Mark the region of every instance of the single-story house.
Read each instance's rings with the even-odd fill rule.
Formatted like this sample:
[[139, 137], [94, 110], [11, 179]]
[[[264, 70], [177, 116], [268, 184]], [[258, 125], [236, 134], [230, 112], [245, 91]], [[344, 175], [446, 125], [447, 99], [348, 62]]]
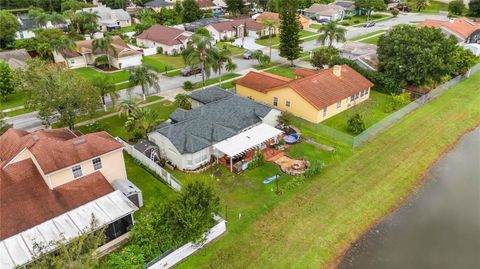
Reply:
[[17, 17], [17, 21], [19, 22], [20, 26], [18, 30], [16, 32], [16, 39], [25, 39], [35, 37], [35, 34], [33, 30], [35, 26], [35, 20], [32, 18], [30, 18], [26, 15], [21, 15]]
[[378, 64], [379, 62], [377, 52], [377, 45], [370, 44], [354, 41], [346, 41], [340, 49], [340, 56], [354, 61], [362, 67], [373, 70], [377, 70]]
[[219, 16], [223, 14], [223, 9], [225, 9], [221, 6], [219, 6], [212, 0], [197, 0], [198, 6], [199, 4], [200, 9], [205, 10], [211, 10], [213, 15], [215, 16]]
[[264, 29], [262, 24], [257, 22], [250, 18], [245, 19], [239, 19], [228, 21], [216, 23], [209, 25], [205, 27], [210, 33], [212, 37], [216, 42], [232, 38], [241, 38], [245, 36], [245, 31], [247, 34], [247, 36], [257, 38], [264, 35], [268, 34], [268, 30]]
[[22, 68], [26, 66], [26, 61], [32, 59], [29, 53], [24, 49], [17, 49], [15, 50], [9, 50], [1, 51], [0, 54], [0, 60], [4, 61], [5, 62], [13, 69], [15, 69]]
[[[93, 39], [88, 40], [75, 41], [76, 49], [74, 50], [64, 50], [60, 52], [54, 52], [53, 56], [56, 63], [65, 63], [68, 68], [79, 68], [94, 64], [96, 58], [105, 54], [102, 50], [98, 49], [94, 52], [93, 49]], [[113, 36], [111, 45], [107, 52], [109, 56], [110, 64], [117, 69], [121, 69], [133, 66], [137, 66], [142, 64], [142, 52], [132, 49], [118, 36]]]
[[136, 37], [136, 42], [138, 46], [148, 47], [149, 48], [158, 47], [162, 48], [164, 54], [173, 55], [179, 53], [185, 49], [190, 39], [190, 37], [193, 33], [182, 30], [175, 28], [156, 24], [144, 31]]
[[196, 21], [191, 22], [184, 25], [186, 31], [194, 32], [199, 29], [202, 28], [203, 28], [211, 24], [222, 22], [231, 21], [228, 19], [217, 17], [212, 17], [210, 18], [203, 18]]
[[174, 5], [174, 3], [170, 1], [160, 0], [155, 0], [153, 1], [152, 1], [145, 3], [144, 7], [147, 9], [150, 9], [156, 12], [159, 12], [164, 8], [168, 9], [172, 9]]
[[84, 12], [96, 14], [98, 18], [98, 22], [99, 30], [103, 32], [115, 29], [118, 29], [122, 27], [126, 27], [131, 26], [131, 17], [129, 13], [122, 9], [112, 9], [109, 7], [100, 4], [96, 7], [84, 8], [76, 12]]
[[298, 79], [293, 80], [264, 72], [250, 72], [242, 78], [236, 81], [236, 90], [237, 94], [271, 106], [291, 113], [310, 122], [317, 123], [321, 122], [351, 107], [363, 102], [369, 98], [370, 89], [373, 85], [370, 81], [347, 65], [338, 65], [331, 68], [322, 70], [315, 72], [304, 72], [301, 74], [297, 74]]
[[[234, 94], [217, 87], [212, 87], [207, 89], [193, 92], [191, 96], [193, 106], [192, 110], [176, 109], [169, 117], [168, 121], [158, 126], [156, 130], [148, 135], [149, 140], [155, 143], [159, 148], [161, 156], [165, 158], [179, 169], [184, 170], [194, 170], [210, 162], [212, 156], [220, 157], [227, 153], [215, 149], [215, 145], [252, 129], [259, 128], [266, 131], [262, 134], [251, 138], [250, 143], [236, 145], [244, 150], [257, 146], [279, 134], [273, 126], [277, 126], [277, 119], [281, 112], [268, 106]], [[230, 157], [235, 154], [228, 152]]]
[[447, 20], [443, 20], [427, 19], [420, 23], [417, 27], [431, 27], [439, 29], [448, 36], [453, 36], [457, 39], [459, 43], [480, 43], [480, 23], [469, 19], [464, 17], [460, 18]]
[[334, 2], [334, 5], [338, 6], [343, 7], [345, 12], [345, 16], [348, 17], [352, 16], [361, 15], [360, 13], [363, 13], [363, 11], [359, 9], [357, 9], [354, 2], [352, 1], [351, 1], [338, 0]]
[[[278, 13], [270, 12], [264, 12], [257, 16], [256, 15], [255, 21], [262, 23], [266, 20], [271, 21], [277, 24], [279, 28], [280, 22], [279, 14]], [[299, 15], [299, 21], [303, 29], [309, 28], [311, 23], [311, 20], [308, 18], [302, 15]]]
[[323, 4], [313, 4], [313, 5], [306, 9], [302, 10], [302, 14], [311, 19], [317, 20], [326, 19], [333, 21], [339, 21], [343, 20], [346, 14], [345, 9], [342, 7], [337, 5], [327, 4], [329, 5]]

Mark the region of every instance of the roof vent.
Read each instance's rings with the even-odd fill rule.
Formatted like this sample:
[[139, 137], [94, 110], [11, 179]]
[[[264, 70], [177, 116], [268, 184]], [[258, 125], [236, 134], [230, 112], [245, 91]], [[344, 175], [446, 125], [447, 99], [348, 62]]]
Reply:
[[76, 145], [82, 144], [86, 142], [86, 139], [85, 138], [81, 138], [81, 139], [76, 140], [72, 142], [75, 146]]
[[37, 140], [38, 142], [39, 138], [37, 135], [33, 135], [32, 137], [32, 141], [36, 142]]

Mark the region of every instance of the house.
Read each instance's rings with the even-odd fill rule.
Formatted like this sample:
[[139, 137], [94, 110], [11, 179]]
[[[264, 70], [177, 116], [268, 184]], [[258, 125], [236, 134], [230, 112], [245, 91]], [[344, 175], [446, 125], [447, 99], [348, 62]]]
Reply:
[[303, 10], [302, 14], [311, 19], [316, 20], [320, 20], [325, 19], [333, 21], [338, 21], [343, 20], [346, 14], [345, 10], [343, 7], [336, 5], [328, 4], [330, 5], [320, 4], [314, 4], [308, 8]]
[[377, 45], [370, 44], [354, 41], [346, 41], [339, 50], [340, 50], [340, 56], [354, 61], [360, 66], [367, 69], [373, 70], [377, 70], [379, 62], [377, 52]]
[[200, 8], [201, 9], [205, 11], [207, 10], [211, 10], [213, 15], [213, 16], [217, 17], [223, 14], [223, 11], [224, 7], [217, 5], [216, 1], [212, 0], [197, 0], [197, 2]]
[[212, 37], [216, 42], [233, 38], [241, 38], [246, 36], [256, 38], [268, 34], [268, 30], [264, 29], [262, 24], [257, 22], [250, 18], [245, 19], [239, 19], [228, 21], [216, 23], [209, 25], [205, 27], [210, 33]]
[[25, 67], [26, 65], [26, 61], [32, 59], [29, 53], [24, 49], [18, 49], [14, 50], [9, 50], [1, 51], [0, 54], [0, 60], [6, 62], [12, 69], [16, 69]]
[[[14, 268], [21, 267], [36, 258], [36, 244], [47, 246], [47, 252], [55, 250], [56, 245], [50, 243], [61, 240], [67, 242], [88, 231], [106, 226], [107, 241], [112, 240], [127, 232], [134, 223], [133, 214], [143, 204], [141, 192], [135, 187], [136, 192], [128, 192], [128, 199], [122, 186], [134, 186], [128, 181], [123, 156], [123, 145], [104, 132], [83, 135], [79, 132], [62, 129], [41, 130], [30, 133], [22, 130], [10, 128], [0, 138], [0, 198], [0, 217], [1, 221], [0, 238], [0, 263], [2, 268]], [[93, 220], [98, 224], [92, 228]]]
[[21, 15], [17, 17], [17, 21], [19, 22], [20, 26], [18, 30], [16, 31], [16, 35], [15, 39], [25, 39], [35, 37], [34, 29], [35, 27], [35, 21], [33, 18], [29, 18], [25, 13], [25, 15]]
[[265, 141], [279, 134], [274, 127], [277, 123], [277, 118], [280, 114], [279, 110], [243, 97], [241, 97], [217, 87], [212, 87], [207, 89], [196, 91], [191, 94], [193, 108], [191, 110], [177, 109], [169, 116], [169, 121], [162, 124], [153, 132], [148, 135], [149, 140], [155, 143], [159, 148], [160, 154], [180, 170], [194, 170], [210, 162], [212, 156], [220, 157], [223, 153], [215, 149], [215, 145], [252, 129], [257, 130], [266, 130], [263, 134], [252, 137], [251, 142], [236, 147], [242, 147], [246, 150], [259, 145]]
[[137, 36], [136, 41], [137, 45], [150, 48], [157, 47], [161, 48], [164, 54], [170, 55], [174, 55], [181, 52], [186, 48], [191, 36], [193, 33], [182, 30], [175, 28], [156, 24], [144, 31], [139, 35]]
[[228, 19], [217, 17], [213, 17], [211, 18], [203, 18], [196, 21], [191, 22], [184, 25], [186, 31], [194, 32], [199, 29], [201, 28], [205, 28], [207, 26], [211, 24], [222, 22], [231, 21]]
[[112, 9], [109, 7], [99, 4], [99, 6], [95, 7], [84, 8], [76, 12], [84, 12], [96, 14], [98, 18], [98, 22], [99, 30], [103, 32], [121, 28], [122, 27], [126, 27], [131, 26], [131, 16], [125, 10], [121, 9]]
[[162, 0], [155, 0], [153, 1], [152, 1], [145, 3], [144, 7], [148, 9], [150, 9], [156, 12], [160, 12], [162, 8], [171, 9], [172, 9], [174, 5], [174, 2], [170, 1]]
[[[65, 63], [68, 68], [75, 68], [86, 67], [95, 63], [95, 59], [100, 56], [105, 55], [103, 51], [100, 48], [93, 52], [93, 39], [88, 40], [75, 41], [76, 50], [65, 50], [53, 53], [54, 59], [56, 63]], [[107, 52], [111, 65], [118, 69], [122, 69], [133, 66], [137, 66], [142, 64], [142, 52], [132, 49], [118, 36], [113, 36], [111, 45]]]
[[353, 106], [363, 102], [369, 98], [370, 89], [373, 85], [371, 82], [347, 65], [338, 65], [331, 68], [315, 72], [299, 72], [296, 74], [298, 78], [293, 80], [264, 72], [249, 72], [242, 78], [236, 81], [236, 90], [237, 94], [288, 112], [313, 123], [319, 123]]
[[[280, 22], [279, 14], [278, 13], [270, 12], [264, 12], [257, 16], [256, 15], [255, 21], [262, 23], [266, 20], [274, 22], [279, 28]], [[308, 18], [302, 15], [299, 15], [299, 21], [303, 29], [309, 28], [311, 23], [311, 20]]]
[[334, 5], [344, 8], [345, 13], [345, 17], [349, 17], [359, 15], [363, 15], [361, 10], [356, 8], [355, 3], [352, 1], [348, 1], [338, 0], [334, 2]]
[[441, 20], [427, 19], [420, 23], [417, 27], [431, 27], [439, 29], [448, 36], [453, 36], [457, 39], [459, 43], [480, 43], [480, 23], [476, 22], [464, 17], [460, 18], [445, 20]]

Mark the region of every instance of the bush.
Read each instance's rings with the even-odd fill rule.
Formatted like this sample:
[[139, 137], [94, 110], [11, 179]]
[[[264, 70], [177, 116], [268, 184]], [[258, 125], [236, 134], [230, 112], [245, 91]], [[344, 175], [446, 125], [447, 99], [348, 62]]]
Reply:
[[88, 124], [84, 127], [85, 132], [88, 133], [92, 133], [101, 131], [105, 130], [105, 127], [100, 122], [96, 121], [95, 122]]
[[283, 125], [287, 126], [291, 124], [293, 120], [293, 114], [287, 111], [283, 111], [278, 117], [277, 120], [279, 124], [283, 124]]
[[323, 69], [324, 64], [325, 65], [330, 65], [331, 61], [339, 55], [339, 50], [333, 47], [321, 47], [317, 49], [314, 52], [310, 61], [315, 68], [319, 69]]
[[322, 161], [316, 160], [312, 162], [309, 168], [305, 171], [304, 175], [307, 179], [308, 178], [312, 177], [320, 173], [322, 169], [323, 169], [325, 165]]
[[162, 54], [163, 52], [163, 47], [156, 47], [157, 54]]
[[366, 129], [364, 121], [362, 117], [359, 113], [356, 113], [348, 119], [348, 130], [352, 133], [356, 135], [360, 134], [361, 133]]
[[392, 112], [397, 110], [410, 103], [410, 93], [406, 92], [405, 93], [397, 94], [391, 94], [390, 102], [387, 105], [387, 111], [385, 112]]
[[348, 21], [344, 21], [340, 23], [342, 26], [349, 26], [352, 24]]
[[183, 84], [184, 91], [185, 90], [192, 90], [193, 88], [193, 83], [190, 81], [185, 81]]
[[395, 8], [391, 10], [391, 15], [392, 13], [393, 17], [397, 17], [400, 12], [397, 8]]
[[107, 56], [106, 55], [102, 55], [102, 56], [97, 57], [94, 62], [94, 65], [97, 66], [101, 66], [108, 65], [109, 61]]
[[361, 22], [359, 19], [356, 19], [352, 22], [356, 24], [357, 24]]
[[379, 19], [385, 17], [383, 15], [379, 14], [372, 14], [370, 17], [370, 18], [375, 19]]
[[106, 268], [143, 268], [144, 264], [146, 263], [145, 258], [140, 247], [136, 245], [128, 245], [120, 251], [115, 252], [108, 256], [106, 264]]
[[260, 150], [257, 150], [255, 153], [255, 158], [249, 163], [248, 167], [252, 169], [259, 167], [265, 164], [265, 158], [263, 154]]
[[[260, 36], [258, 39], [268, 39], [269, 37], [268, 33], [267, 35]], [[276, 34], [272, 34], [271, 36], [272, 38], [276, 37]]]

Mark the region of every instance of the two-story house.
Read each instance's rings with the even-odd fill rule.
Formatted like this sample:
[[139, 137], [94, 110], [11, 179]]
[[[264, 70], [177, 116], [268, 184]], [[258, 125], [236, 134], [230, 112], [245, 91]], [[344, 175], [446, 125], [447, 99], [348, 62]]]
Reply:
[[[0, 137], [0, 217], [1, 221], [0, 238], [0, 263], [2, 268], [13, 268], [27, 264], [36, 258], [35, 244], [48, 246], [57, 241], [68, 241], [85, 232], [107, 225], [106, 236], [110, 241], [127, 232], [128, 228], [134, 223], [133, 214], [142, 204], [141, 192], [128, 181], [122, 153], [123, 146], [106, 132], [102, 132], [83, 135], [78, 132], [65, 129], [42, 130], [31, 133], [11, 128]], [[126, 185], [137, 191], [133, 194], [125, 189]], [[92, 228], [92, 222], [97, 223]]]

